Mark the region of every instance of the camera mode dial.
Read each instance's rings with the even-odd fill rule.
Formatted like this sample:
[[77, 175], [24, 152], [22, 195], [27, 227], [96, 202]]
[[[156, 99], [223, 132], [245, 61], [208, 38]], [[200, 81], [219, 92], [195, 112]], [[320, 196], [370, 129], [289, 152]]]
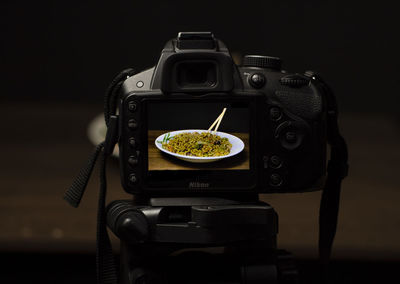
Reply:
[[242, 65], [246, 67], [252, 67], [267, 68], [271, 69], [280, 70], [281, 68], [281, 59], [277, 57], [266, 56], [256, 55], [245, 55], [243, 59], [243, 63]]

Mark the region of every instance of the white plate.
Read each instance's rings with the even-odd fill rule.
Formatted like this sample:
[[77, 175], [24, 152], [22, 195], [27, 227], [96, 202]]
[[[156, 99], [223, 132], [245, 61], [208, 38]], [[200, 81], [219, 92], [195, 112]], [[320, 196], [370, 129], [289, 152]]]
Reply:
[[208, 130], [180, 130], [178, 131], [169, 132], [161, 135], [155, 139], [155, 144], [158, 149], [163, 152], [178, 158], [182, 160], [194, 163], [205, 163], [217, 161], [223, 159], [234, 156], [240, 153], [244, 148], [244, 142], [239, 138], [233, 135], [226, 133], [217, 131], [216, 134], [222, 138], [227, 138], [232, 145], [230, 152], [228, 155], [212, 157], [205, 157], [187, 156], [179, 154], [174, 153], [162, 148], [162, 144], [156, 141], [163, 141], [165, 135], [170, 134], [171, 137], [181, 133], [187, 132], [191, 133], [196, 132], [202, 133], [203, 132], [208, 132]]

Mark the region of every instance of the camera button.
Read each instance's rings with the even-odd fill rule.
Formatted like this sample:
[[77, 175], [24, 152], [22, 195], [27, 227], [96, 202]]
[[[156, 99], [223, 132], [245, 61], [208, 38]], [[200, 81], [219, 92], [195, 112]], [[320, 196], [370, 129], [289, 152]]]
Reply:
[[135, 119], [130, 119], [128, 122], [128, 127], [132, 130], [133, 130], [137, 129], [138, 125], [138, 124]]
[[137, 106], [136, 102], [131, 101], [131, 102], [128, 103], [128, 107], [129, 111], [134, 112], [137, 110]]
[[137, 183], [138, 181], [138, 179], [136, 175], [134, 174], [130, 174], [129, 177], [129, 182], [133, 184]]
[[270, 118], [275, 121], [279, 120], [282, 116], [282, 112], [281, 112], [280, 108], [276, 107], [272, 107], [271, 109], [270, 107], [269, 115], [270, 113]]
[[275, 173], [274, 173], [270, 175], [270, 180], [269, 178], [270, 185], [275, 186], [280, 186], [283, 182], [282, 178], [279, 174]]
[[266, 83], [266, 79], [264, 75], [261, 73], [253, 73], [249, 78], [249, 84], [253, 87], [258, 89], [263, 87]]
[[285, 134], [285, 140], [289, 143], [295, 143], [297, 140], [297, 135], [295, 131], [287, 131]]
[[282, 163], [282, 159], [278, 156], [276, 155], [272, 155], [269, 159], [268, 164], [270, 168], [272, 168], [276, 169], [280, 167], [281, 167]]
[[129, 165], [134, 166], [136, 166], [138, 163], [138, 157], [136, 156], [130, 156], [128, 159], [128, 161]]
[[274, 136], [280, 142], [281, 146], [287, 150], [294, 150], [300, 147], [303, 143], [308, 132], [307, 124], [294, 121], [285, 121], [276, 128]]
[[133, 148], [135, 148], [137, 145], [136, 139], [134, 137], [130, 137], [132, 138], [129, 138], [129, 145]]

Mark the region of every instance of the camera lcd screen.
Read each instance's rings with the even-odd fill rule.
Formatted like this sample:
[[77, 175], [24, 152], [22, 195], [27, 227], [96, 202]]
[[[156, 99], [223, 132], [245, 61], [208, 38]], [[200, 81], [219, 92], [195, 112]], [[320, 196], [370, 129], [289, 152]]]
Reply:
[[[149, 102], [147, 106], [148, 138], [148, 172], [163, 171], [181, 171], [200, 170], [204, 171], [227, 170], [250, 170], [250, 135], [249, 106], [248, 102]], [[226, 107], [223, 118], [220, 122], [216, 134], [212, 132], [218, 124], [218, 118]], [[217, 120], [213, 128], [209, 131], [210, 126]]]

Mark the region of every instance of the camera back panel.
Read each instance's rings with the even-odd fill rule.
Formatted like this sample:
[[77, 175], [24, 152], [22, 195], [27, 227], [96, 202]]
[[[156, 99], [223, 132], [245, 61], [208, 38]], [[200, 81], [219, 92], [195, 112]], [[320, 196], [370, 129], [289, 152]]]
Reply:
[[[180, 37], [167, 43], [156, 66], [129, 78], [123, 83], [119, 112], [120, 154], [121, 176], [124, 189], [129, 193], [142, 193], [150, 196], [242, 193], [300, 192], [319, 189], [324, 177], [326, 165], [326, 115], [324, 95], [305, 75], [288, 73], [280, 69], [280, 59], [266, 56], [245, 56], [241, 66], [236, 66], [223, 43], [216, 39], [210, 34], [195, 35], [191, 37]], [[207, 129], [224, 107], [228, 109], [218, 131], [234, 134], [244, 142], [244, 149], [237, 156], [208, 163], [194, 163], [183, 161], [164, 153], [157, 148], [157, 136], [173, 131], [188, 129]]]

